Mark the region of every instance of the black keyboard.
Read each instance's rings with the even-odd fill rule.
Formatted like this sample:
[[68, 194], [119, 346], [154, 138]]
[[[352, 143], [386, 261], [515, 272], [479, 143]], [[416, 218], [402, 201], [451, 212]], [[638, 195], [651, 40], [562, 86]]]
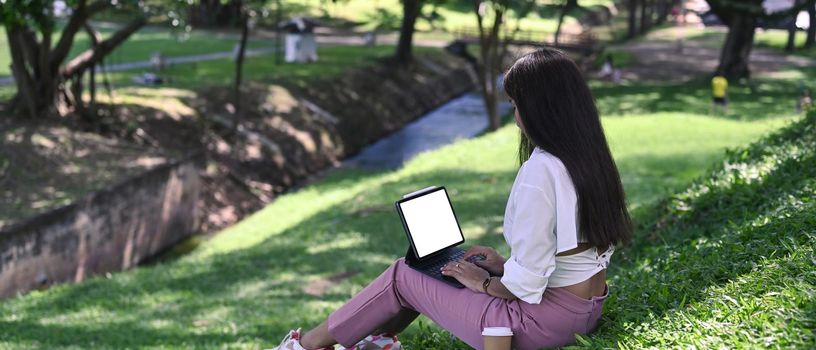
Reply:
[[437, 260], [432, 261], [419, 267], [422, 270], [433, 277], [438, 279], [451, 280], [457, 283], [459, 282], [450, 277], [442, 275], [441, 270], [442, 267], [449, 262], [462, 259], [465, 253], [465, 252], [461, 250], [457, 250], [457, 251], [448, 256], [444, 256]]

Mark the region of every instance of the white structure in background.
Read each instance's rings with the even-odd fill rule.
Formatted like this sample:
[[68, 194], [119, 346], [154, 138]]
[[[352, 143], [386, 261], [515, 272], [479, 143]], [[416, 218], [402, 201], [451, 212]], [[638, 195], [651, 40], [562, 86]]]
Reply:
[[[64, 0], [57, 0], [53, 2], [53, 6], [54, 16], [60, 18], [65, 17], [71, 14], [71, 9], [69, 8]], [[0, 3], [4, 3], [4, 1], [0, 1]]]
[[809, 29], [811, 23], [810, 23], [808, 14], [806, 11], [802, 11], [798, 13], [796, 20], [796, 26], [798, 29], [805, 30]]
[[314, 22], [302, 17], [295, 17], [291, 20], [279, 26], [286, 32], [285, 41], [285, 62], [314, 62], [318, 60], [317, 51], [317, 47], [313, 31], [315, 26]]

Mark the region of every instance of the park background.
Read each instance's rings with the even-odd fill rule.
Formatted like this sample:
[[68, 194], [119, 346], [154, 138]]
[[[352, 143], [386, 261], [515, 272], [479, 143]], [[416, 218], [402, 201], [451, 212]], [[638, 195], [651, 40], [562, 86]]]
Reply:
[[[637, 228], [633, 244], [618, 249], [609, 271], [610, 297], [598, 332], [578, 338], [577, 348], [816, 348], [816, 115], [805, 102], [816, 76], [814, 1], [530, 0], [269, 0], [29, 1], [0, 1], [0, 294], [0, 348], [273, 348], [289, 328], [314, 326], [405, 252], [406, 242], [392, 203], [403, 194], [431, 185], [447, 186], [467, 240], [509, 253], [500, 234], [504, 207], [517, 167], [518, 133], [498, 84], [502, 72], [517, 56], [541, 46], [558, 47], [572, 55], [589, 80]], [[298, 15], [314, 21], [317, 61], [285, 62], [286, 22]], [[400, 337], [407, 349], [456, 349], [468, 347], [422, 317]], [[727, 110], [712, 109], [710, 80], [716, 71], [730, 79]], [[605, 74], [603, 64], [610, 59], [613, 74]]]

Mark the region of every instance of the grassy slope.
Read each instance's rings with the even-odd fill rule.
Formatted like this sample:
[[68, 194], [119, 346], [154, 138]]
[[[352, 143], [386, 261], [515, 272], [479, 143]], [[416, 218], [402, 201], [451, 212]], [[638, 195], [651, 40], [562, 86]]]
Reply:
[[813, 270], [816, 242], [816, 111], [806, 119], [771, 137], [729, 154], [725, 161], [684, 191], [672, 196], [646, 215], [641, 215], [638, 236], [633, 247], [625, 251], [611, 270], [611, 285], [619, 295], [607, 305], [604, 328], [588, 340], [593, 347], [664, 347], [681, 344], [702, 348], [744, 347], [813, 348], [816, 340], [812, 331], [816, 323], [816, 275]]
[[[78, 285], [59, 287], [0, 302], [0, 347], [88, 347], [121, 348], [131, 346], [149, 346], [173, 348], [214, 347], [258, 348], [259, 344], [269, 344], [291, 326], [314, 324], [361, 288], [396, 257], [404, 253], [405, 242], [391, 204], [400, 194], [432, 184], [448, 185], [469, 242], [502, 246], [500, 231], [504, 203], [515, 172], [513, 157], [516, 131], [510, 125], [501, 131], [422, 155], [399, 171], [386, 173], [342, 171], [301, 190], [281, 197], [268, 207], [202, 245], [194, 254], [172, 262], [98, 278]], [[604, 122], [633, 207], [646, 207], [661, 194], [680, 188], [718, 158], [723, 148], [742, 144], [785, 122], [778, 119], [739, 121], [689, 114], [665, 113], [652, 116], [635, 115], [606, 118]], [[327, 278], [352, 273], [352, 277], [329, 283]], [[613, 288], [624, 290], [619, 278], [612, 277]], [[415, 326], [407, 333], [407, 339], [418, 334]], [[314, 295], [303, 294], [308, 288]]]

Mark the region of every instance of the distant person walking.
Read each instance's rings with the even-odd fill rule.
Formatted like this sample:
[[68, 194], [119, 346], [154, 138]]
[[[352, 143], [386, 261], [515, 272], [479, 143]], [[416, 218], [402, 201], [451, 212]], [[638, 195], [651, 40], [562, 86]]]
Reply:
[[677, 24], [679, 23], [679, 19], [681, 14], [680, 7], [677, 5], [676, 5], [671, 8], [671, 16], [674, 23]]
[[716, 112], [719, 108], [724, 115], [727, 112], [728, 98], [727, 98], [728, 80], [723, 76], [719, 74], [713, 77], [711, 81], [712, 97], [712, 113]]
[[611, 78], [613, 74], [614, 67], [613, 66], [613, 58], [611, 54], [607, 54], [607, 55], [601, 67], [599, 74], [602, 79], [611, 79]]

